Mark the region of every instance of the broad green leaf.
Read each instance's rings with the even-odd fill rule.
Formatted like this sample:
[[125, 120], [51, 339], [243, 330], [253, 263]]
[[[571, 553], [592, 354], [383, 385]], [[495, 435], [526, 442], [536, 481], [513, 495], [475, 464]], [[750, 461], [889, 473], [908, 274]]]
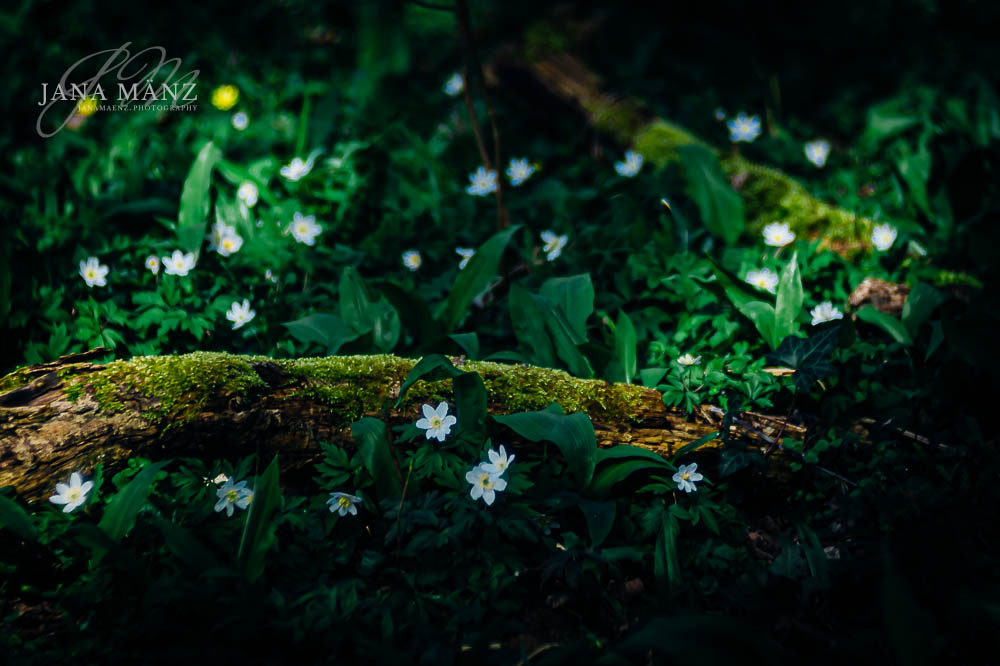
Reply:
[[929, 218], [933, 217], [928, 200], [927, 183], [930, 176], [932, 164], [931, 155], [928, 149], [929, 134], [925, 132], [917, 143], [917, 152], [908, 152], [898, 159], [896, 165], [900, 175], [905, 182], [919, 209]]
[[510, 314], [516, 338], [527, 356], [533, 364], [550, 368], [556, 365], [555, 354], [551, 340], [546, 330], [545, 316], [541, 309], [536, 303], [532, 294], [515, 283], [510, 289], [508, 297]]
[[713, 261], [709, 258], [716, 281], [724, 294], [737, 309], [741, 308], [745, 304], [759, 299], [759, 293], [752, 289], [748, 284]]
[[395, 284], [384, 282], [378, 285], [381, 292], [395, 309], [403, 327], [419, 346], [428, 345], [443, 334], [440, 324], [435, 320], [427, 303], [419, 294], [410, 293], [405, 291]]
[[658, 462], [640, 458], [627, 458], [621, 461], [609, 464], [602, 464], [595, 472], [589, 488], [597, 495], [603, 495], [607, 493], [617, 484], [623, 481], [636, 472], [648, 471], [663, 472], [670, 467], [661, 458]]
[[680, 569], [676, 544], [679, 527], [676, 517], [667, 511], [663, 511], [661, 521], [661, 527], [657, 534], [654, 555], [654, 573], [658, 586], [662, 589], [666, 589], [679, 581]]
[[549, 331], [557, 355], [565, 364], [570, 373], [583, 378], [593, 377], [593, 371], [588, 360], [578, 349], [578, 345], [585, 343], [586, 339], [580, 339], [562, 312], [551, 304], [543, 296], [531, 295], [533, 300], [543, 314], [547, 330]]
[[589, 274], [582, 274], [563, 278], [552, 278], [545, 281], [541, 287], [540, 294], [551, 304], [563, 313], [576, 338], [582, 342], [587, 340], [586, 322], [593, 312], [595, 292]]
[[778, 343], [799, 330], [798, 318], [802, 310], [803, 298], [803, 290], [796, 252], [782, 271], [778, 284], [774, 321], [774, 341]]
[[609, 460], [632, 458], [642, 458], [653, 461], [667, 467], [667, 461], [661, 456], [649, 450], [637, 446], [627, 445], [618, 445], [610, 447], [598, 449], [595, 461], [599, 464]]
[[396, 404], [397, 408], [401, 404], [406, 393], [415, 382], [420, 380], [433, 381], [458, 377], [464, 372], [457, 369], [447, 357], [439, 354], [432, 354], [424, 357], [410, 370], [401, 386]]
[[459, 271], [447, 298], [435, 317], [446, 331], [452, 331], [465, 314], [472, 301], [488, 288], [498, 271], [503, 254], [512, 236], [520, 227], [515, 225], [496, 233], [481, 246], [477, 250], [464, 269]]
[[646, 368], [639, 370], [639, 374], [642, 385], [648, 388], [655, 388], [660, 382], [666, 374], [668, 370], [665, 368]]
[[879, 311], [870, 305], [866, 305], [858, 310], [856, 314], [859, 319], [866, 322], [877, 326], [889, 334], [895, 341], [908, 346], [913, 342], [909, 332], [901, 321], [890, 315]]
[[906, 328], [911, 338], [916, 338], [919, 328], [929, 317], [934, 310], [945, 300], [945, 296], [937, 289], [925, 283], [916, 283], [908, 294], [901, 313], [901, 321]]
[[374, 314], [372, 321], [372, 339], [376, 348], [383, 352], [389, 352], [395, 347], [399, 340], [401, 332], [401, 323], [397, 310], [386, 302], [382, 301], [373, 305], [371, 310]]
[[326, 347], [327, 355], [334, 355], [343, 344], [357, 339], [359, 335], [339, 317], [333, 314], [316, 313], [291, 322], [283, 322], [282, 325], [286, 327], [294, 338], [303, 343], [317, 343]]
[[861, 139], [862, 143], [874, 144], [901, 132], [917, 124], [921, 118], [911, 112], [903, 111], [901, 102], [895, 99], [882, 104], [871, 107], [867, 115], [867, 126]]
[[178, 215], [178, 245], [183, 251], [199, 254], [201, 244], [207, 232], [207, 222], [210, 209], [210, 196], [211, 174], [216, 163], [221, 157], [221, 152], [210, 140], [202, 147], [194, 161], [183, 184]]
[[743, 203], [739, 195], [732, 187], [715, 153], [707, 147], [699, 145], [685, 145], [677, 149], [681, 164], [687, 183], [687, 191], [697, 205], [706, 228], [714, 235], [720, 238], [728, 245], [732, 245], [744, 230], [745, 225]]
[[558, 404], [554, 403], [542, 411], [492, 416], [495, 421], [510, 428], [520, 436], [530, 441], [548, 441], [554, 443], [560, 450], [567, 462], [571, 472], [582, 486], [589, 484], [593, 476], [596, 461], [597, 447], [593, 425], [588, 415], [582, 412], [566, 415]]
[[592, 548], [598, 548], [604, 541], [610, 533], [614, 525], [616, 514], [616, 501], [600, 502], [588, 500], [580, 500], [578, 505], [584, 516], [586, 521]]
[[239, 546], [237, 560], [241, 572], [247, 581], [253, 582], [263, 573], [265, 556], [275, 541], [276, 521], [274, 515], [281, 503], [279, 480], [278, 455], [275, 455], [263, 474], [259, 477], [253, 490], [253, 499], [250, 504]]
[[458, 422], [462, 429], [475, 434], [485, 434], [485, 420], [488, 414], [487, 401], [487, 393], [485, 385], [479, 374], [472, 372], [465, 372], [453, 379], [453, 384]]
[[366, 285], [354, 267], [345, 265], [341, 273], [339, 284], [339, 306], [341, 319], [359, 335], [369, 332], [373, 327], [375, 315]]
[[130, 482], [109, 501], [99, 525], [112, 541], [117, 542], [121, 541], [134, 524], [138, 513], [148, 496], [155, 477], [170, 461], [170, 460], [147, 464]]
[[625, 312], [621, 311], [616, 325], [614, 338], [615, 346], [615, 354], [623, 369], [624, 381], [629, 384], [636, 371], [637, 361], [637, 345], [636, 334], [633, 324]]
[[461, 334], [451, 334], [447, 336], [461, 348], [465, 355], [470, 360], [478, 360], [479, 352], [479, 343], [477, 333], [463, 333]]
[[695, 451], [718, 437], [720, 433], [716, 431], [707, 434], [685, 445], [674, 454], [672, 461], [675, 462], [683, 456]]
[[25, 541], [33, 541], [37, 539], [37, 531], [27, 513], [15, 502], [5, 497], [0, 496], [0, 529], [6, 528]]
[[808, 391], [814, 381], [836, 374], [837, 369], [828, 359], [836, 346], [840, 330], [840, 325], [833, 325], [821, 329], [808, 338], [790, 336], [784, 339], [775, 351], [766, 357], [768, 363], [794, 369], [795, 388], [800, 391]]
[[398, 496], [401, 491], [399, 472], [389, 445], [388, 434], [385, 423], [377, 418], [365, 417], [351, 424], [352, 435], [362, 462], [375, 481], [379, 500]]
[[164, 543], [171, 552], [195, 571], [200, 572], [219, 566], [217, 561], [211, 550], [203, 544], [187, 529], [162, 518], [156, 518], [155, 522], [163, 537]]
[[775, 310], [771, 305], [762, 301], [750, 301], [739, 307], [740, 312], [749, 318], [755, 325], [765, 342], [773, 349], [776, 349], [781, 340], [776, 340], [775, 319]]

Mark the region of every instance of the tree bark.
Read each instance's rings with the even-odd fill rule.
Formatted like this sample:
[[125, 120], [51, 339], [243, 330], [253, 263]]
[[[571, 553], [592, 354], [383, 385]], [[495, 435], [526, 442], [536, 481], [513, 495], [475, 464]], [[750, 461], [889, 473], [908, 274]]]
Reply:
[[[321, 454], [319, 441], [352, 446], [350, 423], [365, 415], [378, 416], [393, 425], [417, 420], [422, 403], [452, 399], [450, 380], [414, 383], [401, 407], [394, 407], [401, 384], [416, 361], [388, 355], [285, 360], [204, 352], [181, 356], [143, 357], [103, 364], [90, 362], [97, 354], [90, 352], [24, 368], [0, 380], [0, 486], [12, 486], [27, 499], [40, 499], [73, 471], [91, 473], [98, 462], [113, 470], [135, 455], [156, 459], [180, 457], [223, 458], [280, 453], [283, 471], [305, 474]], [[665, 406], [658, 391], [636, 386], [573, 378], [559, 370], [481, 362], [465, 362], [463, 368], [477, 372], [485, 379], [490, 413], [539, 410], [556, 401], [568, 412], [585, 411], [593, 421], [599, 447], [630, 443], [668, 457], [682, 446], [719, 428], [719, 411], [698, 410], [694, 419]], [[743, 432], [753, 437], [780, 430], [782, 421], [765, 419]], [[785, 426], [786, 435], [801, 436], [800, 428]]]

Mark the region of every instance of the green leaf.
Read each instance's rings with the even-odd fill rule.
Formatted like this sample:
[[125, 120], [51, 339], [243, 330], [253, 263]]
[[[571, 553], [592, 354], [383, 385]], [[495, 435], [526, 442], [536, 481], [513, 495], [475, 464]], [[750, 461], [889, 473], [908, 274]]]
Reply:
[[587, 500], [580, 500], [578, 505], [586, 520], [592, 548], [598, 548], [605, 540], [612, 530], [616, 515], [616, 502], [612, 501], [604, 502], [598, 502]]
[[502, 256], [512, 236], [521, 226], [514, 225], [495, 234], [476, 250], [466, 267], [458, 273], [447, 298], [435, 317], [446, 331], [452, 331], [462, 318], [473, 300], [488, 288], [498, 271]]
[[655, 388], [667, 373], [668, 369], [664, 368], [645, 368], [639, 371], [639, 375], [643, 386], [649, 388]]
[[563, 361], [570, 372], [579, 377], [588, 378], [593, 376], [593, 370], [588, 361], [578, 349], [578, 345], [585, 343], [587, 338], [579, 338], [563, 313], [541, 296], [533, 295], [531, 296], [538, 308], [542, 312], [546, 327], [551, 336], [557, 356]]
[[477, 360], [479, 353], [479, 343], [477, 333], [463, 333], [461, 334], [450, 334], [447, 336], [461, 348], [465, 355], [470, 360]]
[[99, 525], [112, 541], [117, 542], [121, 541], [134, 524], [139, 511], [149, 495], [155, 476], [171, 462], [169, 460], [148, 464], [120, 491], [109, 501]]
[[13, 501], [0, 495], [0, 529], [6, 528], [25, 541], [35, 541], [37, 538], [37, 531], [28, 515], [23, 508]]
[[746, 316], [753, 322], [760, 333], [764, 341], [774, 350], [781, 340], [776, 340], [775, 319], [775, 310], [771, 305], [762, 301], [750, 301], [739, 307], [740, 312]]
[[636, 371], [637, 361], [637, 346], [636, 333], [632, 322], [624, 311], [620, 311], [615, 330], [615, 355], [623, 369], [624, 381], [629, 384]]
[[259, 478], [253, 490], [253, 499], [250, 504], [237, 555], [239, 569], [247, 581], [253, 582], [263, 573], [265, 556], [275, 541], [274, 535], [276, 527], [275, 512], [281, 504], [279, 481], [278, 456], [276, 455], [263, 473]]
[[870, 108], [867, 115], [867, 126], [861, 139], [862, 143], [873, 144], [906, 130], [915, 125], [919, 122], [919, 117], [912, 113], [901, 110], [902, 102], [897, 98]]
[[914, 200], [921, 211], [929, 218], [933, 217], [928, 200], [927, 185], [930, 176], [932, 164], [931, 155], [927, 146], [930, 136], [926, 131], [919, 139], [916, 152], [908, 152], [897, 161], [896, 165], [900, 175], [907, 185]]
[[798, 332], [799, 326], [797, 321], [802, 309], [803, 299], [803, 290], [796, 252], [782, 271], [778, 285], [774, 321], [774, 343], [779, 343], [787, 337]]
[[515, 283], [510, 289], [508, 297], [510, 315], [516, 337], [527, 358], [535, 365], [551, 368], [555, 366], [555, 354], [551, 339], [546, 331], [545, 316], [541, 309], [536, 303], [532, 294]]
[[478, 436], [485, 433], [485, 421], [488, 414], [486, 386], [479, 374], [472, 372], [465, 372], [453, 380], [458, 422], [462, 429]]
[[703, 436], [687, 444], [677, 451], [672, 458], [672, 462], [675, 462], [683, 456], [695, 451], [718, 437], [720, 433], [718, 431], [714, 431]]
[[177, 233], [179, 246], [183, 251], [199, 254], [201, 244], [207, 232], [206, 228], [210, 206], [210, 188], [212, 171], [216, 163], [221, 157], [221, 151], [209, 140], [201, 149], [194, 161], [183, 184], [179, 207]]
[[380, 283], [379, 288], [383, 295], [395, 309], [403, 327], [414, 339], [417, 345], [427, 345], [442, 335], [441, 325], [433, 318], [430, 308], [426, 302], [420, 295], [407, 292], [396, 285], [391, 283]]
[[354, 267], [350, 266], [345, 266], [342, 271], [339, 283], [339, 300], [340, 316], [343, 321], [360, 336], [371, 331], [374, 324], [375, 313], [364, 282]]
[[211, 550], [199, 541], [189, 530], [162, 518], [156, 518], [155, 522], [164, 539], [164, 543], [172, 553], [195, 571], [199, 572], [214, 568], [219, 566], [217, 561]]
[[582, 342], [587, 340], [586, 322], [594, 310], [594, 302], [595, 292], [589, 274], [582, 274], [563, 278], [552, 278], [545, 281], [541, 287], [540, 294], [552, 305], [563, 313], [576, 338]]
[[661, 459], [657, 462], [638, 458], [630, 458], [613, 464], [601, 465], [595, 473], [589, 488], [597, 495], [603, 495], [607, 493], [617, 484], [623, 481], [634, 473], [644, 471], [663, 472], [665, 468], [669, 469], [668, 464]]
[[679, 525], [675, 516], [667, 511], [662, 511], [661, 525], [657, 534], [654, 555], [654, 576], [661, 589], [666, 589], [679, 581], [680, 571], [676, 542], [679, 531]]
[[916, 338], [919, 328], [929, 317], [934, 310], [945, 300], [945, 296], [937, 289], [925, 283], [918, 282], [908, 294], [901, 313], [901, 320], [911, 338]]
[[352, 435], [362, 462], [375, 481], [376, 489], [380, 499], [384, 499], [398, 496], [401, 491], [401, 483], [398, 469], [394, 461], [388, 438], [388, 433], [384, 421], [370, 417], [365, 417], [351, 424]]
[[794, 377], [796, 389], [800, 391], [808, 391], [814, 381], [836, 374], [837, 368], [828, 360], [837, 344], [841, 325], [834, 325], [823, 328], [808, 338], [788, 337], [783, 340], [777, 349], [766, 357], [767, 362], [775, 365], [795, 369]]
[[399, 315], [395, 308], [384, 301], [373, 305], [371, 310], [374, 314], [372, 321], [372, 339], [376, 348], [383, 352], [389, 352], [395, 347], [399, 340], [401, 333], [401, 324]]
[[571, 472], [582, 486], [586, 486], [592, 479], [596, 462], [597, 446], [593, 425], [588, 415], [581, 411], [567, 416], [558, 404], [552, 403], [546, 410], [505, 415], [496, 415], [491, 417], [497, 422], [510, 428], [521, 437], [533, 442], [546, 441], [556, 444], [566, 459]]
[[[708, 260], [712, 267], [715, 280], [722, 292], [737, 309], [749, 302], [759, 300], [759, 293], [753, 289], [744, 281], [714, 262], [709, 258]], [[712, 283], [707, 284], [712, 288]]]
[[720, 238], [728, 245], [733, 244], [744, 230], [745, 225], [743, 203], [738, 193], [734, 190], [725, 174], [715, 153], [707, 147], [699, 145], [685, 145], [677, 149], [684, 175], [687, 181], [687, 191], [697, 205], [706, 228], [714, 235]]
[[359, 335], [339, 317], [333, 314], [316, 313], [291, 322], [283, 322], [282, 325], [286, 327], [294, 338], [303, 343], [317, 343], [326, 347], [327, 355], [334, 355], [343, 344], [357, 339]]
[[861, 320], [879, 327], [889, 334], [895, 341], [908, 346], [912, 344], [913, 340], [908, 330], [901, 321], [890, 315], [879, 311], [870, 305], [866, 305], [857, 311], [856, 315]]
[[439, 354], [432, 354], [424, 357], [410, 370], [401, 386], [396, 404], [397, 408], [401, 404], [406, 393], [415, 382], [420, 380], [433, 381], [458, 377], [464, 372], [457, 369], [447, 357]]

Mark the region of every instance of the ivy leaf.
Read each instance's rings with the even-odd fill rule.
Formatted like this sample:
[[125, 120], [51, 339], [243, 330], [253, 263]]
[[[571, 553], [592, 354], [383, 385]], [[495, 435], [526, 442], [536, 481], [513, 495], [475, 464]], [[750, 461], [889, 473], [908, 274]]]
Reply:
[[766, 357], [768, 363], [794, 369], [795, 389], [806, 392], [814, 381], [836, 374], [837, 368], [828, 360], [836, 345], [840, 329], [840, 324], [824, 328], [807, 338], [802, 338], [791, 336], [785, 338], [774, 352]]

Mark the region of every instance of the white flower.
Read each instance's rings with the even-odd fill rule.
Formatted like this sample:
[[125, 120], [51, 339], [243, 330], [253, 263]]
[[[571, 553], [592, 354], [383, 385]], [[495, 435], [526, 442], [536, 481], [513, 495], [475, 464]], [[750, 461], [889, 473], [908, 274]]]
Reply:
[[90, 257], [85, 261], [81, 261], [79, 265], [81, 275], [85, 281], [88, 287], [99, 286], [106, 286], [106, 277], [109, 271], [108, 266], [100, 264], [96, 257]]
[[457, 423], [456, 417], [448, 414], [448, 406], [446, 402], [441, 402], [436, 409], [427, 404], [422, 405], [422, 411], [424, 418], [419, 419], [415, 424], [417, 428], [426, 430], [426, 439], [436, 438], [439, 442], [443, 442], [451, 430], [452, 426]]
[[766, 225], [763, 229], [762, 233], [766, 244], [772, 246], [781, 247], [790, 243], [795, 240], [795, 233], [791, 231], [788, 223], [780, 223], [777, 222]]
[[226, 314], [226, 318], [233, 323], [232, 328], [234, 330], [241, 327], [250, 321], [255, 317], [255, 311], [251, 309], [248, 299], [244, 299], [241, 305], [237, 300], [233, 302], [230, 309]]
[[226, 483], [230, 479], [227, 475], [223, 473], [219, 473], [217, 476], [212, 479], [212, 483], [219, 485]]
[[828, 141], [820, 139], [805, 144], [804, 151], [807, 159], [817, 167], [822, 168], [826, 162], [830, 152], [830, 145]]
[[891, 247], [897, 237], [897, 229], [888, 224], [877, 224], [873, 229], [871, 237], [871, 241], [875, 248], [881, 251], [886, 251]]
[[697, 463], [693, 463], [689, 465], [680, 465], [678, 472], [673, 475], [672, 480], [678, 484], [678, 489], [688, 493], [696, 490], [695, 482], [701, 481], [704, 478], [702, 474], [697, 472]]
[[744, 141], [751, 142], [755, 140], [761, 133], [761, 124], [760, 119], [756, 116], [748, 116], [741, 111], [737, 117], [726, 122], [730, 133], [730, 140], [734, 142]]
[[713, 114], [714, 118], [718, 121], [722, 121], [726, 119], [726, 114], [725, 110], [721, 107], [717, 107]]
[[93, 482], [89, 481], [83, 482], [81, 475], [77, 472], [72, 472], [69, 485], [62, 483], [58, 483], [55, 488], [56, 494], [50, 497], [49, 501], [55, 504], [64, 505], [63, 512], [67, 513], [71, 512], [83, 504], [86, 500], [87, 495], [93, 487]]
[[289, 181], [297, 181], [309, 174], [313, 167], [317, 156], [323, 151], [315, 150], [309, 155], [305, 161], [298, 157], [294, 157], [290, 163], [279, 170], [281, 175]]
[[304, 216], [299, 212], [295, 212], [293, 216], [293, 220], [290, 224], [288, 230], [298, 242], [313, 246], [315, 239], [322, 231], [322, 227], [316, 223], [314, 216]]
[[702, 356], [693, 357], [690, 353], [686, 353], [681, 356], [677, 358], [677, 363], [683, 366], [691, 366], [699, 364]]
[[463, 77], [460, 73], [456, 72], [449, 77], [445, 83], [443, 89], [446, 94], [452, 97], [457, 96], [463, 92], [464, 88], [464, 81]]
[[194, 268], [195, 264], [194, 253], [183, 253], [179, 250], [175, 250], [169, 257], [161, 257], [161, 262], [165, 269], [165, 273], [169, 275], [186, 276], [190, 270]]
[[467, 186], [466, 192], [471, 195], [483, 196], [497, 191], [498, 187], [498, 176], [496, 170], [488, 170], [484, 167], [480, 165], [475, 172], [469, 175], [470, 185]]
[[809, 311], [812, 318], [811, 325], [815, 325], [843, 318], [843, 313], [833, 306], [832, 302], [828, 301], [824, 301]]
[[556, 235], [552, 230], [546, 230], [540, 233], [541, 238], [544, 243], [543, 251], [547, 253], [546, 259], [551, 261], [559, 257], [568, 240], [568, 235]]
[[752, 270], [748, 272], [745, 281], [750, 284], [758, 288], [771, 293], [776, 293], [776, 289], [779, 279], [778, 275], [767, 268], [763, 268], [760, 270]]
[[527, 158], [516, 159], [512, 158], [506, 171], [507, 176], [513, 186], [518, 186], [527, 180], [536, 170], [534, 166], [529, 164]]
[[460, 270], [465, 268], [468, 263], [472, 257], [475, 253], [475, 250], [472, 248], [466, 248], [458, 247], [455, 252], [462, 257], [459, 266]]
[[[228, 225], [220, 219], [213, 224], [211, 231], [206, 237], [208, 241], [208, 250], [217, 250], [221, 242], [222, 238], [228, 235], [236, 235], [236, 230], [235, 226]], [[219, 211], [217, 207], [217, 219], [219, 216]]]
[[473, 500], [477, 500], [481, 497], [487, 505], [491, 505], [495, 500], [496, 492], [503, 491], [507, 486], [507, 482], [503, 479], [487, 470], [484, 464], [478, 466], [467, 472], [466, 479], [472, 486], [470, 494]]
[[402, 255], [402, 261], [405, 267], [411, 271], [415, 271], [419, 269], [422, 264], [422, 258], [419, 252], [415, 250], [407, 250]]
[[225, 510], [230, 518], [233, 515], [235, 506], [241, 509], [246, 509], [252, 499], [252, 491], [245, 488], [247, 481], [241, 481], [238, 483], [234, 484], [232, 479], [228, 478], [222, 488], [217, 491], [218, 502], [214, 505], [214, 511], [219, 512]]
[[160, 266], [160, 261], [158, 257], [154, 255], [151, 255], [146, 258], [145, 263], [145, 267], [149, 270], [155, 275], [158, 274]]
[[251, 181], [244, 181], [239, 187], [237, 191], [237, 196], [249, 209], [255, 206], [258, 200], [258, 195], [259, 193], [257, 185]]
[[340, 492], [332, 492], [330, 498], [327, 503], [331, 512], [337, 512], [340, 516], [344, 516], [348, 514], [354, 515], [358, 514], [357, 504], [362, 502], [361, 497]]
[[488, 451], [489, 463], [481, 463], [479, 467], [483, 470], [488, 472], [497, 476], [503, 475], [506, 470], [516, 457], [515, 455], [507, 456], [504, 445], [501, 445], [498, 451], [491, 449]]
[[217, 252], [223, 256], [229, 256], [240, 250], [244, 240], [238, 235], [234, 233], [223, 235], [218, 241]]
[[622, 176], [633, 177], [637, 175], [641, 169], [643, 162], [643, 156], [637, 152], [631, 151], [627, 151], [625, 155], [625, 160], [621, 162], [616, 162], [614, 166], [617, 173]]
[[243, 131], [247, 128], [249, 121], [248, 115], [242, 111], [234, 113], [231, 119], [231, 123], [234, 128], [239, 131]]

